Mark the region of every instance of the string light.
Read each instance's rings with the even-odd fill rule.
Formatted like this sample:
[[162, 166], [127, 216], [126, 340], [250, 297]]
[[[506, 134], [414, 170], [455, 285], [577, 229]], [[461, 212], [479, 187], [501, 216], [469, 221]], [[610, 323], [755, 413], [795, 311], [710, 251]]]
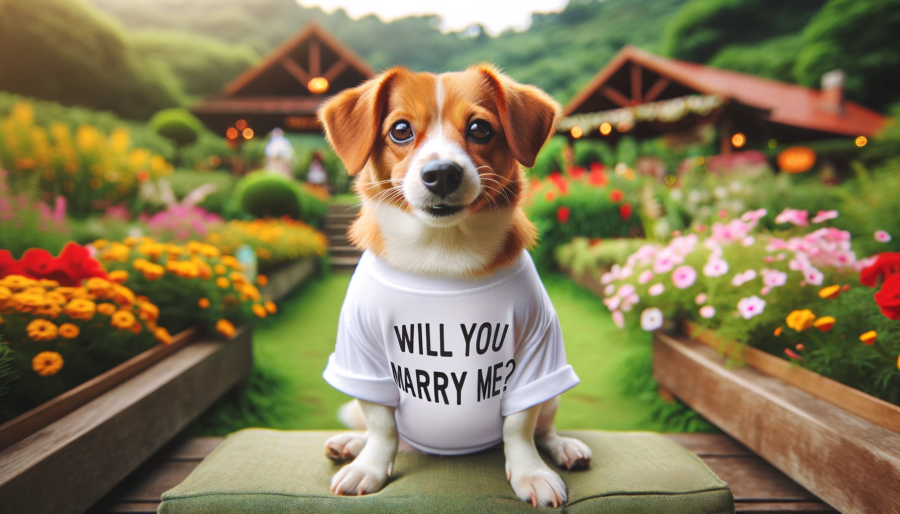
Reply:
[[571, 129], [570, 133], [573, 138], [577, 139], [583, 136], [583, 131], [581, 127], [576, 126]]
[[777, 141], [774, 139], [770, 139], [768, 142], [768, 147], [773, 149], [777, 147]]
[[855, 139], [855, 145], [860, 148], [865, 146], [867, 143], [867, 138], [864, 136], [860, 136]]
[[238, 135], [238, 131], [236, 128], [232, 127], [226, 130], [226, 137], [229, 139], [237, 139]]
[[323, 93], [327, 91], [329, 87], [329, 81], [323, 77], [314, 77], [308, 82], [307, 86], [311, 93], [318, 94]]
[[600, 125], [599, 130], [601, 134], [605, 136], [610, 134], [612, 130], [612, 127], [610, 123], [606, 122], [605, 122]]
[[238, 131], [242, 131], [247, 128], [248, 125], [246, 121], [242, 119], [239, 119], [235, 124], [235, 126]]
[[248, 140], [253, 139], [254, 135], [254, 131], [253, 130], [249, 128], [245, 128], [242, 132], [243, 137]]
[[732, 136], [731, 141], [732, 145], [736, 148], [742, 148], [746, 142], [746, 138], [744, 134], [740, 133], [736, 133]]

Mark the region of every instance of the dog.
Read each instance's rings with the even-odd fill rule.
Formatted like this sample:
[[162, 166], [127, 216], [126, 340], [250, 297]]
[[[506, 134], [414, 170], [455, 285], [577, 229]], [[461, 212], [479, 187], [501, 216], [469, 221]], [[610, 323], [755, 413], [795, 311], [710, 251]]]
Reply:
[[323, 104], [318, 114], [327, 139], [351, 175], [357, 175], [354, 187], [362, 202], [361, 212], [349, 230], [350, 241], [365, 252], [350, 283], [342, 310], [336, 347], [323, 376], [335, 388], [357, 399], [341, 408], [341, 418], [352, 428], [365, 428], [368, 432], [340, 434], [326, 441], [325, 455], [336, 463], [350, 462], [332, 478], [331, 493], [361, 495], [380, 491], [391, 474], [398, 447], [446, 455], [470, 454], [503, 442], [507, 477], [516, 495], [536, 507], [558, 506], [568, 501], [565, 483], [539, 458], [539, 447], [561, 468], [582, 469], [589, 467], [592, 451], [579, 440], [558, 435], [553, 424], [560, 394], [580, 381], [566, 362], [557, 317], [526, 250], [536, 242], [537, 231], [520, 206], [527, 191], [523, 167], [533, 167], [538, 151], [553, 133], [560, 114], [560, 105], [538, 88], [518, 83], [490, 65], [482, 64], [457, 72], [437, 75], [393, 68], [355, 88], [343, 91]]

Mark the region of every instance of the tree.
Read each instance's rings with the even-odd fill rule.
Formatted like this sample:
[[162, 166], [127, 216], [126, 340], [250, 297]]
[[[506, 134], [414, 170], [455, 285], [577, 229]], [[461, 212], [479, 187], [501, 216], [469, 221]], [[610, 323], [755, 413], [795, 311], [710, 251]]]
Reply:
[[752, 45], [731, 45], [715, 54], [708, 64], [712, 66], [788, 82], [795, 82], [794, 67], [798, 55], [803, 46], [803, 38], [797, 34], [769, 39]]

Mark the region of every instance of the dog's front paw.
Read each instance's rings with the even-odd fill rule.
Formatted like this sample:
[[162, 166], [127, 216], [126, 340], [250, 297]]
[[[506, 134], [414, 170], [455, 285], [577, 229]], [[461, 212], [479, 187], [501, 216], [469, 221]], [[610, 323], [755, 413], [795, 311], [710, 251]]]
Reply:
[[370, 494], [381, 490], [387, 480], [389, 474], [389, 470], [379, 470], [363, 464], [357, 463], [352, 463], [341, 469], [333, 478], [331, 482], [331, 492], [336, 495], [359, 495]]
[[580, 470], [587, 469], [590, 465], [592, 457], [592, 451], [586, 444], [579, 440], [574, 438], [559, 436], [558, 435], [538, 445], [550, 455], [557, 466], [571, 470]]
[[326, 457], [335, 463], [340, 464], [354, 460], [359, 454], [365, 446], [367, 439], [365, 435], [351, 432], [336, 435], [328, 439], [325, 444], [325, 453]]
[[560, 476], [542, 464], [542, 466], [524, 470], [516, 470], [508, 469], [507, 473], [511, 486], [518, 497], [536, 507], [544, 507], [551, 506], [555, 508], [567, 502], [567, 492], [566, 487]]

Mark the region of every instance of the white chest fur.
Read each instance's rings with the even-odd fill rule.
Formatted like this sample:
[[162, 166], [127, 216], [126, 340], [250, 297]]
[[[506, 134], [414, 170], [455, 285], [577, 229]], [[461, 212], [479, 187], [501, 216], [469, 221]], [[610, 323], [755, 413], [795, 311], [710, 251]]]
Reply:
[[381, 257], [393, 267], [411, 273], [455, 277], [467, 277], [484, 268], [500, 251], [511, 223], [512, 210], [508, 208], [487, 210], [470, 215], [460, 223], [447, 227], [428, 226], [413, 215], [395, 206], [379, 203], [372, 207], [384, 240], [384, 253]]

